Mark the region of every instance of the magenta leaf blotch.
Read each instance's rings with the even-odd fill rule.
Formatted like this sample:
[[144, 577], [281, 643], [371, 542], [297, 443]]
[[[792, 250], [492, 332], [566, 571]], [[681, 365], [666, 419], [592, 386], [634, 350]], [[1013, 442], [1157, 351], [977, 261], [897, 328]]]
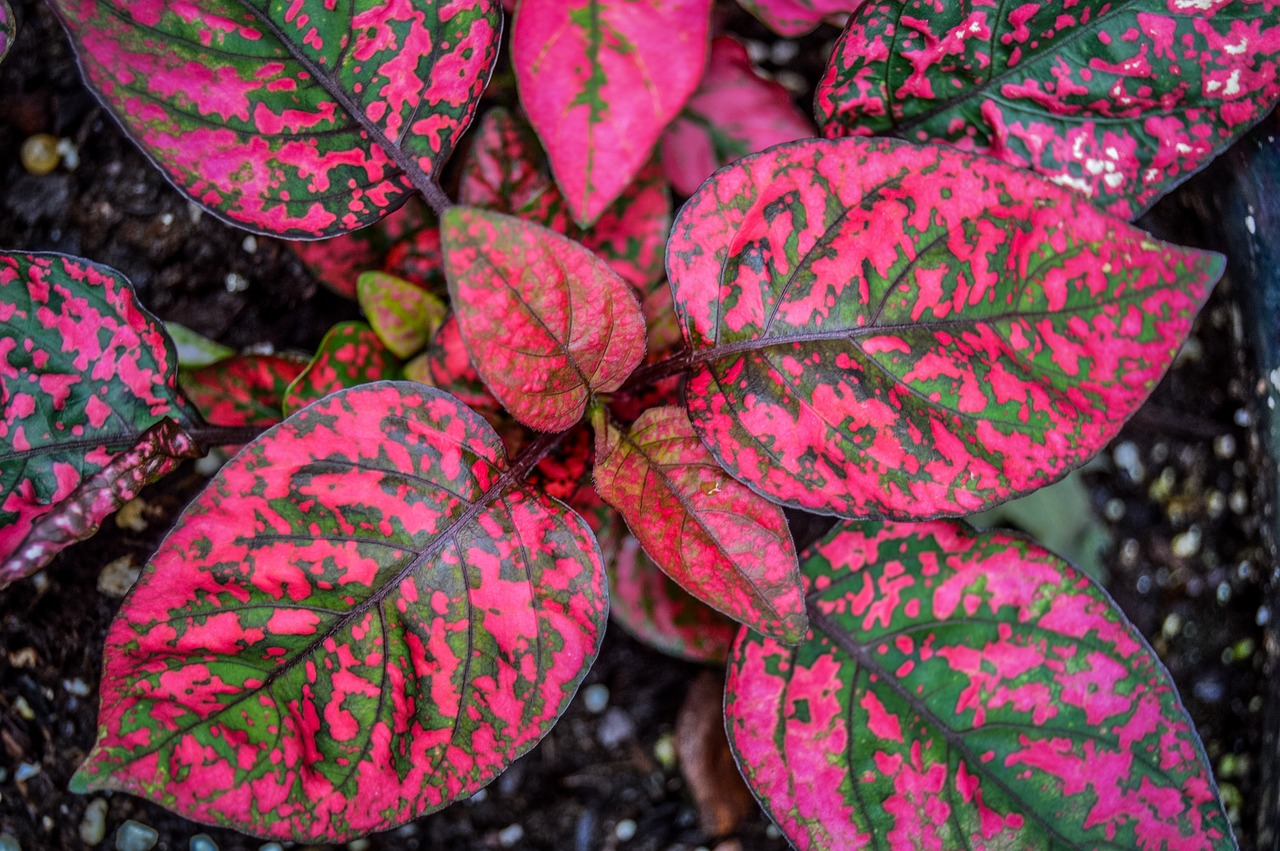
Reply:
[[461, 334], [477, 370], [497, 399], [523, 424], [542, 431], [563, 431], [581, 419], [592, 393], [616, 390], [642, 360], [645, 352], [644, 319], [631, 287], [587, 248], [551, 230], [513, 217], [475, 208], [456, 206], [442, 217], [442, 238], [450, 296]]
[[815, 109], [826, 135], [895, 135], [908, 140], [946, 142], [1032, 170], [1082, 193], [1113, 215], [1134, 219], [1156, 200], [1196, 172], [1270, 111], [1280, 98], [1280, 19], [1271, 0], [1148, 0], [989, 4], [981, 0], [955, 0], [928, 10], [902, 0], [869, 2], [852, 18], [836, 46], [816, 95]]
[[1236, 848], [1200, 742], [1165, 668], [1104, 592], [1068, 564], [1023, 538], [1000, 532], [979, 533], [957, 523], [843, 523], [801, 556], [812, 629], [807, 642], [794, 648], [743, 629], [731, 653], [725, 705], [729, 738], [748, 784], [790, 841], [799, 849], [898, 847], [962, 848], [1165, 849], [1223, 851]]
[[59, 550], [96, 532], [103, 519], [147, 485], [175, 468], [182, 459], [202, 454], [187, 430], [200, 419], [176, 390], [177, 358], [160, 322], [140, 308], [130, 285], [114, 270], [63, 255], [0, 253], [0, 398], [3, 402], [0, 438], [0, 588], [43, 567]]
[[266, 3], [262, 0], [229, 0], [207, 3], [54, 0], [53, 4], [71, 36], [86, 79], [131, 136], [182, 191], [231, 223], [250, 229], [297, 238], [332, 236], [371, 224], [399, 206], [414, 190], [441, 197], [433, 181], [471, 119], [497, 53], [500, 24], [499, 0], [357, 0], [341, 4]]
[[403, 382], [381, 382], [333, 394], [284, 421], [250, 444], [218, 473], [163, 542], [112, 624], [107, 643], [98, 742], [71, 784], [76, 789], [119, 789], [148, 797], [195, 820], [276, 838], [335, 842], [389, 828], [472, 794], [538, 741], [567, 705], [598, 648], [608, 608], [599, 548], [585, 523], [564, 505], [523, 485], [524, 471], [508, 467], [501, 439], [479, 416], [439, 390]]
[[805, 140], [773, 148], [718, 171], [680, 211], [669, 246], [668, 263], [675, 305], [695, 365], [685, 393], [690, 417], [703, 440], [730, 473], [777, 501], [825, 514], [914, 518], [968, 513], [1053, 481], [1098, 452], [1145, 399], [1170, 362], [1224, 264], [1220, 256], [1158, 242], [1130, 225], [1101, 213], [1075, 194], [1019, 169], [942, 146], [915, 146], [891, 140]]

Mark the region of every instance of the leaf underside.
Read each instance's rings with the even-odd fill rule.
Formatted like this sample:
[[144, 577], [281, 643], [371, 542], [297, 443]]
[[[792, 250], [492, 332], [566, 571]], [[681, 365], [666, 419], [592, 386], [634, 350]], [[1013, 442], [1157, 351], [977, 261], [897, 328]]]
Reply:
[[1224, 264], [1220, 256], [1156, 242], [1130, 225], [1096, 211], [1077, 195], [1014, 167], [940, 146], [915, 146], [888, 139], [808, 140], [776, 147], [720, 170], [681, 210], [669, 245], [668, 264], [677, 313], [695, 364], [685, 392], [691, 421], [727, 471], [777, 501], [823, 514], [916, 518], [969, 513], [1058, 479], [1099, 451], [1150, 392], [1167, 367]]
[[409, 0], [394, 4], [365, 0], [341, 4], [266, 3], [262, 0], [213, 0], [198, 4], [123, 2], [119, 0], [53, 0], [76, 50], [85, 77], [128, 133], [184, 193], [228, 221], [251, 230], [297, 238], [327, 237], [369, 225], [400, 205], [414, 190], [434, 180], [472, 116], [496, 57], [500, 31], [499, 0]]
[[852, 19], [837, 44], [816, 95], [815, 110], [826, 135], [894, 135], [913, 141], [941, 141], [1030, 169], [1082, 193], [1113, 215], [1132, 219], [1203, 166], [1270, 111], [1280, 97], [1280, 19], [1271, 0], [1107, 0], [989, 5], [979, 0], [964, 0], [923, 8], [919, 2], [870, 2]]
[[184, 429], [200, 419], [176, 391], [176, 354], [160, 323], [141, 308], [129, 283], [114, 270], [63, 255], [0, 253], [0, 438], [4, 441], [0, 465], [0, 587], [37, 570], [65, 546], [93, 535], [103, 519], [146, 485], [174, 468], [181, 459], [201, 454]]
[[739, 622], [791, 644], [802, 639], [807, 628], [794, 546], [782, 509], [750, 490], [719, 467], [696, 435], [683, 409], [671, 406], [647, 409], [625, 433], [613, 424], [598, 423], [594, 477], [597, 492], [621, 513], [630, 529], [656, 564], [692, 596]]
[[157, 801], [189, 818], [279, 839], [337, 842], [394, 826], [474, 793], [540, 738], [565, 708], [598, 650], [608, 606], [600, 550], [583, 521], [563, 505], [522, 485], [507, 467], [501, 440], [481, 418], [444, 393], [409, 383], [382, 382], [334, 394], [296, 414], [249, 445], [220, 471], [162, 544], [113, 622], [107, 642], [99, 738], [72, 787], [122, 789]]
[[793, 649], [743, 629], [733, 649], [726, 692], [727, 729], [740, 767], [756, 795], [797, 849], [890, 847], [1074, 849], [1114, 848], [1231, 849], [1235, 846], [1198, 737], [1164, 667], [1103, 591], [1060, 559], [1019, 536], [977, 532], [957, 523], [845, 523], [802, 555], [812, 630], [808, 642]]
[[517, 218], [470, 207], [454, 206], [442, 218], [442, 238], [451, 303], [470, 358], [494, 396], [523, 424], [541, 431], [563, 431], [581, 419], [591, 394], [616, 390], [644, 358], [644, 320], [631, 287], [585, 247], [550, 230]]

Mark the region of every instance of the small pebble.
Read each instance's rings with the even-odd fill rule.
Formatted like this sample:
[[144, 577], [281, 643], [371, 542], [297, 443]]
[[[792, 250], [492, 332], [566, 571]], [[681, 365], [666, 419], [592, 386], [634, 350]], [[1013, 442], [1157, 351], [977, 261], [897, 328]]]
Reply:
[[1124, 517], [1126, 510], [1125, 502], [1118, 498], [1113, 498], [1108, 500], [1104, 508], [1104, 515], [1106, 519], [1112, 522], [1116, 522], [1120, 520]]
[[609, 709], [603, 716], [597, 732], [597, 739], [605, 748], [614, 749], [635, 736], [635, 723], [626, 712], [615, 707]]
[[16, 782], [23, 782], [32, 778], [41, 773], [42, 769], [39, 764], [26, 762], [21, 762], [13, 775]]
[[251, 254], [256, 253], [258, 246], [256, 238], [253, 235], [249, 235], [244, 238], [242, 242], [242, 247], [245, 252]]
[[46, 133], [37, 133], [27, 138], [23, 143], [20, 149], [20, 158], [23, 168], [30, 174], [38, 176], [47, 175], [57, 168], [61, 159], [58, 150], [58, 139], [51, 135]]
[[11, 834], [7, 833], [0, 833], [0, 851], [21, 851], [21, 846], [17, 838]]
[[512, 847], [524, 837], [524, 830], [522, 826], [518, 824], [512, 824], [500, 831], [498, 835], [498, 840], [502, 847]]
[[668, 732], [661, 735], [655, 743], [653, 752], [656, 760], [663, 769], [669, 771], [675, 767], [678, 757], [673, 735]]
[[466, 799], [466, 803], [472, 805], [481, 803], [487, 799], [488, 795], [488, 789], [480, 789], [470, 797]]
[[27, 646], [8, 654], [8, 658], [11, 665], [16, 668], [31, 668], [36, 667], [39, 663], [39, 657], [36, 651], [33, 647]]
[[219, 847], [213, 839], [206, 834], [197, 834], [190, 839], [189, 846], [189, 851], [219, 851]]
[[237, 293], [246, 291], [249, 287], [249, 281], [242, 275], [233, 272], [226, 275], [225, 280], [225, 288], [228, 293]]
[[30, 721], [34, 720], [36, 716], [34, 711], [24, 697], [20, 695], [13, 700], [13, 707], [16, 713], [25, 720]]
[[589, 686], [583, 690], [583, 700], [585, 708], [592, 714], [598, 714], [604, 711], [608, 706], [610, 694], [608, 687], [598, 683]]
[[1129, 441], [1125, 441], [1114, 447], [1112, 454], [1113, 459], [1117, 467], [1124, 471], [1132, 481], [1141, 481], [1144, 471], [1138, 450], [1135, 444]]
[[102, 842], [105, 837], [106, 827], [106, 817], [108, 810], [108, 804], [104, 798], [95, 798], [89, 803], [79, 827], [79, 836], [88, 846], [95, 846]]
[[97, 588], [99, 592], [108, 597], [115, 599], [123, 598], [139, 577], [141, 568], [135, 564], [132, 555], [126, 555], [111, 561], [102, 568], [97, 581]]
[[1215, 455], [1221, 459], [1229, 459], [1233, 457], [1236, 451], [1236, 442], [1234, 436], [1229, 434], [1224, 434], [1215, 438], [1213, 446]]
[[284, 851], [283, 846], [277, 842], [269, 842], [259, 846], [259, 851]]
[[359, 838], [348, 842], [347, 847], [350, 851], [367, 851], [367, 849], [371, 847], [371, 842], [365, 838]]
[[772, 45], [770, 51], [770, 58], [773, 63], [777, 65], [782, 66], [787, 64], [796, 57], [799, 51], [799, 46], [796, 42], [789, 40], [779, 40]]
[[1198, 526], [1192, 526], [1186, 531], [1175, 536], [1171, 543], [1172, 554], [1180, 558], [1190, 558], [1199, 552], [1201, 544], [1201, 532]]
[[127, 502], [117, 511], [115, 521], [118, 528], [140, 533], [148, 529], [148, 522], [144, 516], [144, 512], [147, 506], [146, 502], [140, 498], [136, 498]]
[[115, 834], [115, 841], [116, 851], [148, 851], [156, 845], [159, 834], [154, 828], [133, 820], [129, 820], [122, 824]]
[[80, 678], [76, 678], [72, 680], [63, 679], [62, 684], [64, 690], [73, 695], [80, 697], [87, 697], [91, 692], [91, 687]]
[[637, 832], [638, 827], [636, 822], [630, 819], [623, 819], [616, 825], [614, 833], [616, 838], [621, 841], [626, 842], [634, 838]]
[[1163, 622], [1162, 629], [1163, 636], [1167, 639], [1171, 639], [1179, 634], [1182, 628], [1182, 619], [1177, 613], [1170, 613]]

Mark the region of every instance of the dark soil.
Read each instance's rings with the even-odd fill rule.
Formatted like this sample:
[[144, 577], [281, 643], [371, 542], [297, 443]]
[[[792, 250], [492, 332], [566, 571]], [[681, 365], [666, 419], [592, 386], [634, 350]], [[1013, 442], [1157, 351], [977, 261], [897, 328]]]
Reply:
[[[1104, 556], [1114, 596], [1168, 664], [1203, 737], [1244, 848], [1253, 848], [1259, 802], [1259, 752], [1264, 689], [1262, 587], [1273, 566], [1261, 543], [1260, 514], [1254, 503], [1259, 465], [1250, 429], [1254, 382], [1242, 353], [1230, 286], [1215, 294], [1177, 366], [1088, 477], [1095, 507], [1115, 541]], [[332, 322], [355, 315], [354, 306], [318, 287], [284, 243], [232, 229], [185, 201], [120, 133], [81, 84], [65, 39], [44, 5], [24, 0], [14, 4], [22, 31], [0, 73], [0, 248], [67, 252], [113, 266], [129, 277], [152, 312], [237, 348], [268, 343], [277, 348], [312, 349]], [[682, 774], [666, 758], [677, 712], [699, 668], [652, 653], [612, 626], [588, 682], [608, 687], [608, 708], [593, 715], [580, 697], [543, 743], [475, 798], [371, 840], [373, 848], [686, 849], [717, 844], [702, 832]], [[0, 827], [27, 850], [83, 848], [78, 829], [91, 798], [67, 793], [66, 783], [94, 740], [103, 636], [120, 599], [98, 589], [104, 567], [122, 558], [140, 566], [204, 478], [193, 467], [148, 490], [121, 522], [109, 522], [94, 540], [68, 550], [40, 575], [0, 592]], [[262, 841], [196, 825], [128, 795], [107, 795], [106, 840], [128, 818], [158, 829], [161, 849], [186, 849], [193, 835], [208, 832], [223, 850], [261, 847]], [[80, 160], [39, 178], [23, 171], [18, 151], [25, 138], [40, 131], [75, 142]], [[835, 30], [824, 28], [773, 69], [812, 82]], [[737, 835], [747, 849], [785, 849], [759, 813]], [[1174, 198], [1161, 205], [1151, 225], [1175, 233], [1182, 208]], [[739, 12], [723, 12], [735, 30], [766, 42], [768, 35]], [[623, 820], [633, 822], [634, 837], [618, 839]]]

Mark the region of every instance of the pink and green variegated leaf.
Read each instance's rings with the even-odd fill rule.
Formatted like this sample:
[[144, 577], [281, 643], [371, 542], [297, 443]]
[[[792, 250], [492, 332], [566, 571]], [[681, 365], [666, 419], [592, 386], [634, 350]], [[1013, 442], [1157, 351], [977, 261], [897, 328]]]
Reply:
[[435, 230], [435, 222], [422, 203], [416, 200], [411, 200], [402, 207], [371, 226], [354, 232], [326, 239], [289, 242], [293, 251], [317, 280], [328, 289], [347, 298], [356, 299], [357, 277], [363, 272], [382, 267], [392, 246], [422, 231]]
[[0, 543], [0, 588], [41, 568], [60, 550], [95, 533], [103, 519], [147, 485], [201, 452], [187, 430], [200, 423], [199, 414], [177, 393], [175, 352], [159, 321], [142, 309], [127, 281], [112, 269], [62, 255], [0, 252]]
[[755, 71], [744, 46], [732, 37], [723, 36], [712, 41], [708, 68], [698, 88], [678, 117], [669, 125], [662, 138], [660, 148], [663, 168], [674, 189], [683, 195], [692, 195], [703, 181], [723, 165], [776, 144], [817, 135], [812, 121], [797, 108], [787, 90], [778, 83], [760, 77]]
[[1078, 195], [1013, 166], [939, 146], [916, 146], [890, 139], [807, 140], [776, 147], [720, 170], [681, 211], [667, 254], [677, 313], [693, 354], [686, 402], [696, 430], [728, 471], [776, 501], [821, 513], [906, 519], [969, 513], [1058, 479], [1099, 451], [1147, 396], [1170, 362], [1224, 264], [1220, 256], [1164, 244], [1090, 206]]
[[74, 789], [122, 789], [157, 801], [191, 819], [281, 839], [337, 842], [396, 825], [471, 795], [537, 742], [567, 706], [597, 651], [607, 610], [604, 570], [597, 544], [585, 523], [564, 505], [523, 485], [521, 472], [508, 466], [502, 442], [482, 418], [442, 392], [409, 383], [385, 382], [340, 392], [298, 413], [253, 442], [219, 472], [159, 548], [110, 627], [97, 743], [71, 783]]
[[816, 97], [816, 112], [826, 135], [896, 135], [912, 141], [942, 141], [1030, 169], [1081, 192], [1113, 215], [1132, 219], [1200, 168], [1270, 111], [1280, 98], [1280, 21], [1274, 0], [1147, 0], [990, 4], [980, 0], [956, 0], [926, 11], [900, 0], [871, 1], [851, 20], [834, 51]]
[[283, 413], [288, 416], [308, 404], [338, 390], [385, 379], [399, 378], [401, 374], [400, 362], [385, 345], [370, 326], [362, 322], [350, 321], [337, 324], [326, 334], [313, 358], [289, 386], [284, 395]]
[[711, 0], [523, 0], [513, 26], [512, 60], [523, 105], [550, 158], [552, 171], [576, 222], [585, 227], [594, 222], [636, 177], [664, 129], [697, 86], [705, 65]]
[[412, 282], [384, 272], [365, 272], [360, 275], [357, 282], [358, 301], [371, 326], [388, 349], [399, 358], [407, 358], [426, 347], [448, 312], [448, 308], [439, 298]]
[[11, 8], [6, 0], [0, 0], [0, 62], [2, 62], [9, 50], [16, 35], [16, 22]]
[[317, 238], [351, 231], [377, 221], [416, 191], [431, 191], [443, 164], [470, 121], [497, 54], [501, 16], [498, 0], [408, 0], [392, 4], [371, 0], [334, 4], [268, 3], [263, 0], [213, 0], [201, 4], [104, 0], [51, 0], [72, 38], [85, 77], [129, 134], [183, 192], [229, 222], [253, 230], [296, 238]]
[[788, 643], [801, 641], [808, 627], [794, 545], [782, 510], [728, 475], [716, 462], [696, 434], [683, 409], [671, 406], [647, 409], [626, 432], [607, 422], [603, 411], [591, 421], [596, 431], [595, 486], [601, 497], [621, 513], [632, 532], [658, 566], [693, 597], [749, 627]]
[[529, 127], [502, 108], [489, 110], [477, 129], [476, 138], [459, 189], [461, 203], [509, 214], [550, 228], [588, 246], [643, 295], [663, 286], [665, 244], [671, 222], [671, 197], [660, 165], [650, 160], [592, 226], [584, 230], [573, 222], [562, 194], [543, 167], [544, 157]]
[[269, 426], [279, 422], [288, 388], [302, 373], [309, 363], [306, 358], [284, 355], [245, 354], [232, 356], [206, 366], [180, 372], [179, 384], [184, 394], [199, 410], [206, 421], [217, 426]]
[[472, 408], [483, 411], [499, 409], [500, 405], [485, 385], [472, 363], [455, 316], [451, 313], [442, 324], [426, 352], [406, 365], [406, 376], [447, 391]]
[[849, 14], [863, 5], [864, 0], [738, 0], [740, 5], [775, 32], [785, 37], [798, 37], [808, 33], [824, 22], [838, 23]]
[[947, 523], [847, 523], [807, 550], [802, 558], [812, 630], [806, 642], [795, 648], [743, 630], [732, 648], [725, 702], [727, 729], [740, 768], [752, 789], [789, 840], [799, 849], [872, 848], [1167, 849], [1207, 851], [1236, 848], [1194, 727], [1159, 659], [1100, 588], [1061, 559], [1021, 537]]
[[644, 318], [630, 286], [587, 248], [546, 228], [513, 217], [469, 207], [454, 206], [442, 216], [442, 241], [451, 301], [463, 339], [482, 378], [495, 397], [523, 424], [541, 431], [563, 431], [580, 420], [593, 393], [615, 391], [644, 358]]
[[615, 559], [609, 563], [610, 614], [626, 631], [643, 643], [665, 654], [690, 661], [723, 665], [728, 658], [729, 650], [740, 627], [737, 623], [692, 597], [652, 562], [634, 537], [629, 534], [622, 539]]

